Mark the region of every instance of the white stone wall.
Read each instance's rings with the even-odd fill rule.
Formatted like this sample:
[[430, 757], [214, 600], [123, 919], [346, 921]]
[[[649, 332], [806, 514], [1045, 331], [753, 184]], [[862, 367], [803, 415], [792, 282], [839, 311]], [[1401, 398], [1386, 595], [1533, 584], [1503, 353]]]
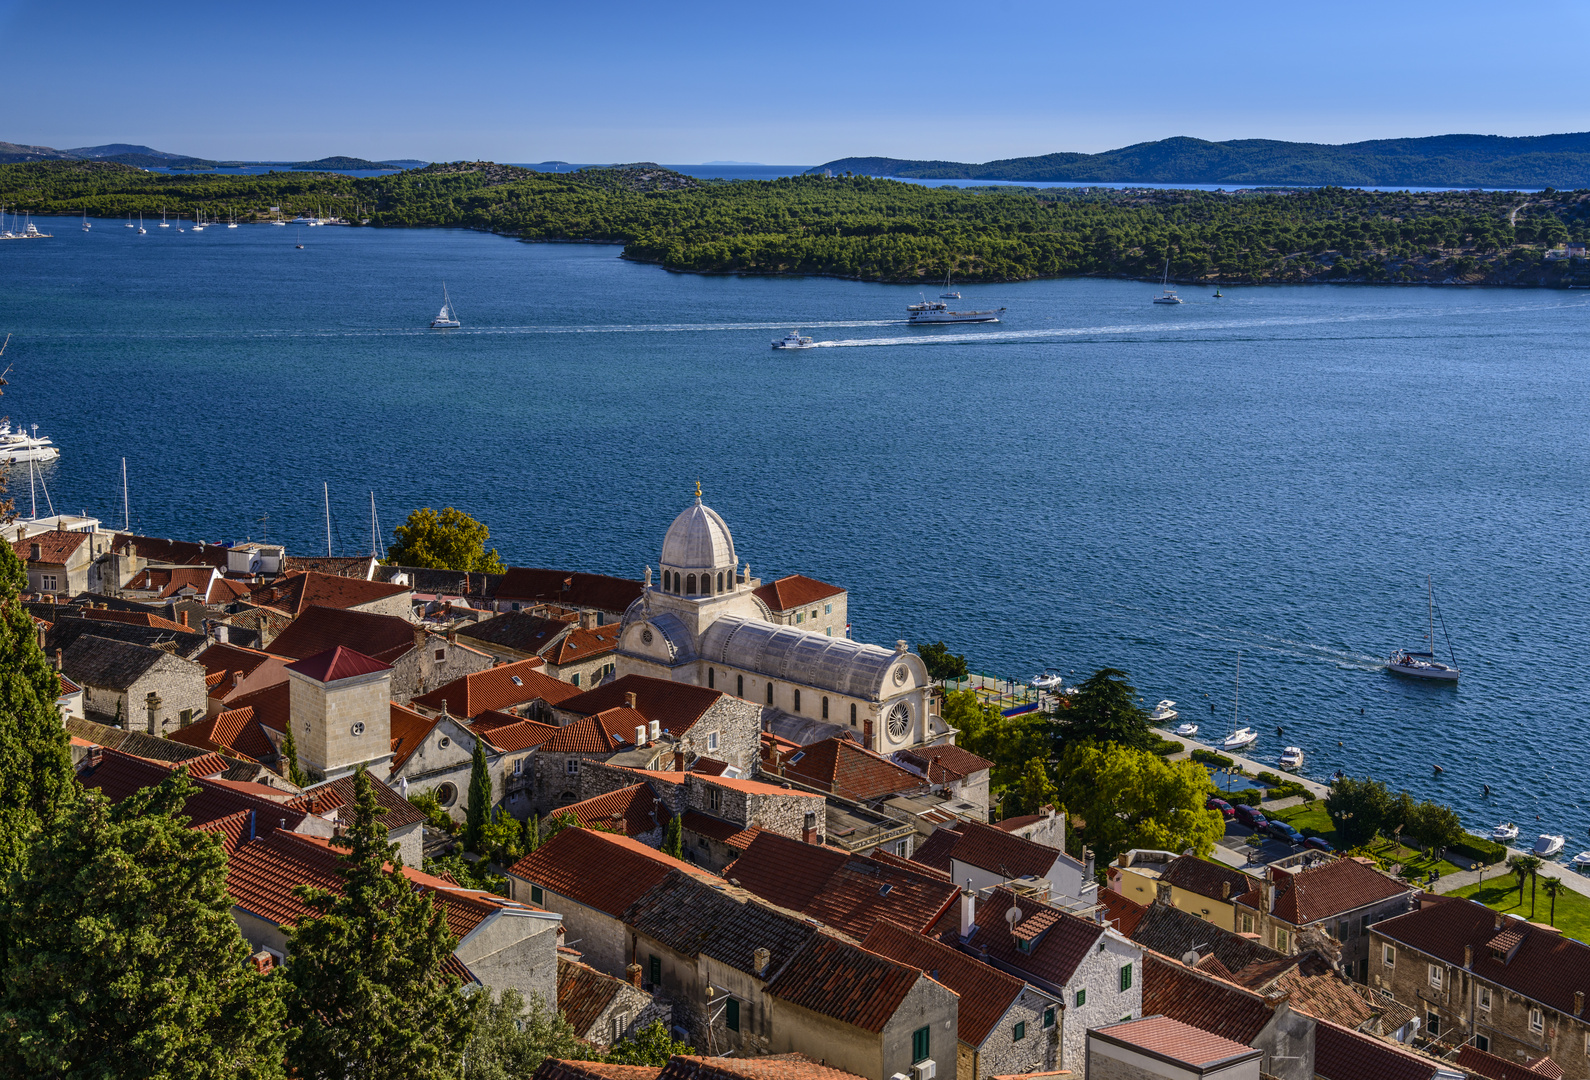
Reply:
[[[1066, 988], [1066, 1009], [1064, 1018], [1061, 1057], [1056, 1066], [1079, 1072], [1085, 1067], [1086, 1032], [1091, 1029], [1142, 1016], [1142, 951], [1130, 941], [1113, 931], [1106, 931], [1079, 964]], [[1132, 986], [1124, 992], [1120, 989], [1120, 971], [1127, 963], [1132, 965]], [[1076, 1002], [1076, 991], [1086, 989], [1086, 1000], [1080, 1007]]]
[[[1059, 1038], [1064, 1010], [1055, 1005], [1055, 1023], [1048, 1028], [1043, 1027], [1044, 1012], [1052, 1003], [1031, 989], [1022, 992], [978, 1048], [977, 1068], [979, 1080], [994, 1076], [1053, 1070], [1058, 1067], [1059, 1051]], [[1017, 1023], [1025, 1023], [1024, 1037], [1019, 1040], [1014, 1037]]]

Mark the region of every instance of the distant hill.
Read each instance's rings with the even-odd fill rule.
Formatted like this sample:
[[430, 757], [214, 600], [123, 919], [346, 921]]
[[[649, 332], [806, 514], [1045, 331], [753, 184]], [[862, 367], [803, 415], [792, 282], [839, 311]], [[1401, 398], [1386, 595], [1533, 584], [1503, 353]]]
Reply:
[[393, 164], [373, 161], [367, 159], [342, 156], [335, 156], [311, 161], [293, 163], [290, 168], [295, 170], [308, 171], [353, 170], [387, 170], [393, 168]]
[[1370, 141], [1337, 145], [1258, 140], [1215, 142], [1183, 137], [1138, 144], [1097, 154], [1061, 153], [975, 164], [869, 157], [843, 158], [808, 170], [904, 178], [1099, 183], [1218, 184], [1235, 186], [1458, 187], [1527, 188], [1550, 187], [1566, 190], [1590, 188], [1590, 136], [1590, 132], [1526, 137], [1455, 135]]
[[156, 150], [147, 146], [128, 144], [109, 144], [100, 146], [74, 148], [59, 152], [76, 159], [115, 159], [128, 155], [134, 155], [151, 158], [169, 160], [195, 160], [184, 156]]
[[312, 161], [296, 162], [218, 161], [170, 153], [137, 144], [111, 144], [62, 150], [44, 146], [35, 146], [0, 142], [0, 165], [50, 160], [85, 160], [113, 162], [143, 168], [162, 168], [204, 170], [225, 166], [274, 165], [291, 170], [379, 170], [417, 168], [427, 163], [417, 160], [403, 160], [380, 162], [355, 157], [335, 156]]

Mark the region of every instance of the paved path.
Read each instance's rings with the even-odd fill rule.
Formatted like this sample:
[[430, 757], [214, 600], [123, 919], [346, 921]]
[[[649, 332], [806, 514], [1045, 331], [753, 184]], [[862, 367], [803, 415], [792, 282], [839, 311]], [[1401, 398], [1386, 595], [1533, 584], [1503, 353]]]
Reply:
[[[1266, 771], [1281, 775], [1281, 769], [1273, 762], [1264, 762], [1236, 753], [1220, 749], [1219, 745], [1205, 743], [1193, 738], [1178, 736], [1162, 729], [1163, 737], [1185, 743], [1189, 752], [1194, 749], [1205, 749], [1229, 758], [1242, 767], [1245, 773], [1251, 777], [1259, 772]], [[1294, 775], [1282, 777], [1297, 781], [1312, 793], [1321, 798], [1329, 794], [1329, 788], [1325, 785]]]
[[[1482, 871], [1472, 870], [1446, 876], [1436, 883], [1435, 892], [1446, 893], [1465, 886], [1475, 884], [1481, 880], [1490, 881], [1505, 877], [1516, 886], [1517, 879], [1507, 868], [1504, 860], [1503, 864], [1486, 868]], [[1540, 877], [1552, 877], [1562, 880], [1566, 888], [1590, 897], [1590, 878], [1568, 866], [1558, 863], [1544, 863], [1538, 871]], [[1508, 856], [1528, 853], [1519, 849], [1507, 848]]]

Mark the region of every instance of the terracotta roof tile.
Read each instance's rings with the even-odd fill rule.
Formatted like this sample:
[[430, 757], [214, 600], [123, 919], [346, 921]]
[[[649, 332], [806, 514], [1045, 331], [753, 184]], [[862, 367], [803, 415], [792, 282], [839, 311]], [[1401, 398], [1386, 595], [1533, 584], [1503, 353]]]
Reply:
[[1202, 1068], [1235, 1059], [1250, 1058], [1259, 1052], [1246, 1045], [1165, 1016], [1147, 1016], [1138, 1020], [1131, 1020], [1095, 1029], [1090, 1033], [1111, 1042], [1135, 1048], [1193, 1068]]
[[[1275, 882], [1276, 895], [1271, 914], [1282, 921], [1300, 926], [1326, 919], [1403, 894], [1411, 896], [1414, 891], [1411, 887], [1351, 858], [1338, 858], [1296, 873], [1277, 874]], [[1260, 901], [1256, 890], [1237, 898], [1237, 903], [1256, 908]]]
[[[1192, 949], [1217, 957], [1228, 971], [1239, 971], [1257, 963], [1264, 963], [1280, 959], [1282, 955], [1252, 939], [1221, 928], [1197, 916], [1168, 905], [1156, 903], [1146, 907], [1129, 936], [1138, 945], [1177, 960]], [[1100, 891], [1102, 897], [1107, 890]]]
[[396, 775], [411, 755], [415, 752], [438, 721], [440, 717], [427, 717], [395, 702], [390, 704], [389, 714], [390, 750], [393, 756], [389, 775]]
[[38, 545], [40, 549], [39, 563], [65, 566], [68, 560], [88, 539], [87, 533], [52, 530], [11, 542], [11, 546], [18, 559], [25, 563], [34, 561], [31, 555], [33, 545]]
[[191, 633], [197, 632], [194, 628], [149, 612], [125, 610], [88, 608], [81, 611], [81, 618], [103, 622], [111, 622]]
[[203, 770], [213, 761], [226, 761], [210, 751], [146, 733], [107, 726], [79, 717], [67, 717], [64, 723], [66, 730], [72, 735], [104, 748], [118, 750], [133, 757], [170, 763], [190, 763], [204, 775]]
[[591, 715], [610, 709], [626, 705], [626, 694], [636, 694], [636, 709], [648, 721], [658, 721], [662, 729], [676, 735], [683, 735], [716, 703], [727, 696], [724, 692], [672, 681], [631, 674], [558, 702], [559, 709], [578, 715]]
[[240, 810], [231, 814], [197, 826], [196, 830], [216, 833], [221, 839], [223, 850], [229, 855], [250, 839], [248, 832], [250, 824], [251, 812], [247, 810]]
[[1563, 1070], [1548, 1057], [1527, 1060], [1521, 1064], [1480, 1050], [1472, 1044], [1466, 1043], [1460, 1048], [1454, 1062], [1458, 1067], [1492, 1080], [1540, 1080], [1544, 1077], [1550, 1080], [1557, 1080], [1564, 1075]]
[[926, 977], [918, 970], [819, 932], [768, 985], [766, 993], [819, 1014], [878, 1034], [920, 979]]
[[517, 861], [507, 872], [511, 875], [619, 918], [627, 907], [674, 870], [705, 876], [709, 874], [628, 838], [579, 828], [564, 829], [534, 852]]
[[1250, 891], [1254, 887], [1255, 878], [1237, 869], [1190, 855], [1182, 855], [1171, 861], [1162, 873], [1161, 880], [1177, 887], [1217, 901], [1227, 902]]
[[860, 1080], [853, 1074], [828, 1067], [800, 1054], [787, 1054], [748, 1058], [727, 1058], [680, 1055], [673, 1057], [660, 1075], [659, 1080]]
[[773, 612], [783, 614], [845, 593], [845, 589], [802, 575], [794, 574], [760, 586], [753, 593]]
[[286, 680], [232, 698], [226, 703], [234, 710], [246, 707], [251, 708], [256, 721], [276, 731], [285, 732], [290, 716], [290, 689]]
[[682, 815], [682, 830], [710, 838], [743, 852], [763, 830], [758, 824], [746, 827], [693, 810], [686, 810]]
[[579, 620], [577, 614], [550, 616], [523, 611], [508, 611], [470, 626], [461, 627], [458, 632], [461, 637], [516, 652], [538, 655]]
[[330, 575], [368, 579], [376, 559], [369, 555], [345, 557], [327, 556], [302, 556], [286, 555], [283, 561], [283, 568], [285, 572], [302, 571], [316, 571]]
[[174, 565], [210, 565], [225, 570], [228, 562], [228, 550], [223, 546], [148, 537], [125, 533], [118, 533], [112, 543], [112, 550], [122, 554], [135, 547], [137, 557], [150, 562]]
[[1431, 1080], [1440, 1066], [1437, 1061], [1401, 1048], [1390, 1042], [1354, 1031], [1326, 1021], [1319, 1021], [1315, 1030], [1315, 1074], [1323, 1080]]
[[170, 733], [167, 737], [173, 740], [209, 750], [227, 751], [251, 761], [260, 761], [273, 758], [277, 755], [276, 747], [254, 719], [254, 709], [248, 706], [228, 710]]
[[[1018, 897], [1007, 888], [998, 887], [975, 907], [976, 929], [965, 947], [979, 950], [986, 947], [990, 956], [1004, 965], [1055, 985], [1065, 985], [1088, 952], [1105, 932], [1105, 927], [1025, 897]], [[1016, 947], [1005, 916], [1012, 906], [1022, 913], [1017, 925], [1028, 939], [1037, 941], [1025, 953]]]
[[548, 753], [568, 753], [602, 755], [611, 754], [624, 744], [616, 740], [595, 717], [586, 716], [571, 724], [560, 727], [557, 732], [542, 743], [540, 749]]
[[887, 920], [875, 922], [862, 943], [863, 948], [917, 968], [960, 995], [957, 1029], [959, 1039], [975, 1047], [980, 1047], [1026, 986], [1022, 980], [998, 970], [955, 949]]
[[952, 863], [950, 855], [962, 835], [953, 829], [940, 826], [917, 849], [912, 856], [912, 861], [917, 862], [947, 875], [951, 873]]
[[611, 829], [625, 836], [634, 837], [651, 832], [667, 822], [670, 816], [666, 807], [658, 802], [649, 784], [640, 783], [558, 808], [557, 814], [572, 813], [583, 826], [590, 828], [599, 826]]
[[[501, 752], [516, 752], [535, 748], [541, 746], [561, 730], [558, 726], [496, 712], [486, 712], [469, 725], [471, 731], [477, 733], [492, 747]], [[481, 719], [511, 718], [509, 722], [482, 724]]]
[[956, 826], [961, 837], [950, 853], [952, 859], [1009, 878], [1046, 877], [1057, 861], [1066, 856], [1058, 850], [976, 821], [967, 821]]
[[410, 587], [326, 574], [313, 571], [286, 573], [269, 583], [254, 587], [250, 602], [284, 611], [296, 618], [313, 606], [348, 608], [411, 593]]
[[[791, 960], [817, 931], [792, 913], [765, 904], [738, 890], [731, 893], [719, 879], [673, 871], [631, 904], [622, 915], [624, 922], [637, 932], [692, 958], [704, 953], [734, 969], [758, 977], [770, 977]], [[769, 950], [769, 967], [758, 973], [755, 953], [760, 948]]]
[[591, 608], [620, 615], [642, 595], [642, 582], [603, 575], [565, 572], [556, 570], [509, 567], [497, 587], [496, 595], [499, 601], [541, 601], [572, 607]]
[[246, 584], [217, 576], [211, 583], [205, 602], [214, 606], [224, 606], [246, 599], [250, 594], [250, 589]]
[[[288, 804], [323, 817], [336, 810], [335, 820], [344, 824], [351, 824], [351, 809], [355, 796], [355, 780], [352, 774], [338, 779], [321, 783], [305, 789]], [[424, 813], [386, 783], [373, 775], [368, 775], [377, 803], [387, 812], [381, 816], [381, 824], [390, 831], [405, 828], [424, 820]]]
[[390, 670], [390, 665], [354, 650], [341, 646], [336, 647], [307, 657], [287, 666], [287, 670], [297, 673], [321, 683], [327, 683]]
[[866, 802], [892, 794], [921, 790], [924, 780], [885, 758], [846, 738], [834, 737], [811, 744], [783, 758], [781, 770], [776, 764], [773, 771], [805, 784], [852, 800]]
[[[257, 814], [256, 829], [260, 834], [277, 829], [284, 819], [289, 830], [297, 827], [303, 821], [303, 813], [269, 799], [232, 789], [199, 776], [192, 781], [200, 789], [188, 799], [181, 812], [196, 827], [245, 811], [253, 811]], [[118, 802], [143, 788], [160, 784], [177, 767], [208, 771], [203, 759], [198, 759], [198, 764], [149, 761], [106, 748], [99, 765], [93, 766], [86, 763], [78, 769], [78, 776], [84, 787], [99, 791], [112, 802]], [[213, 761], [224, 770], [226, 762], [212, 755]]]
[[1350, 982], [1313, 951], [1303, 954], [1255, 964], [1234, 973], [1225, 970], [1224, 976], [1241, 986], [1264, 993], [1287, 992], [1291, 1008], [1323, 1020], [1330, 1020], [1357, 1031], [1377, 1014], [1368, 1002], [1357, 993]]
[[299, 661], [342, 645], [370, 657], [390, 652], [405, 653], [415, 647], [417, 627], [406, 619], [366, 611], [315, 604], [308, 607], [270, 643], [270, 650], [276, 654]]
[[918, 747], [896, 753], [895, 758], [920, 770], [932, 784], [943, 784], [956, 782], [993, 767], [992, 762], [952, 744], [942, 744], [933, 746]]
[[536, 700], [543, 700], [553, 705], [560, 705], [583, 694], [579, 689], [547, 675], [542, 668], [543, 662], [537, 658], [498, 666], [463, 676], [414, 699], [412, 704], [439, 711], [445, 703], [450, 714], [463, 718], [474, 717], [484, 712], [504, 710]]
[[1097, 894], [1097, 900], [1103, 911], [1104, 921], [1124, 936], [1131, 938], [1139, 923], [1148, 910], [1146, 906], [1137, 903], [1110, 889], [1100, 889]]
[[882, 862], [888, 865], [901, 866], [922, 875], [927, 875], [946, 882], [951, 880], [949, 871], [942, 871], [926, 864], [901, 857], [880, 848], [876, 848], [868, 853], [868, 857], [876, 861]]
[[1150, 950], [1144, 950], [1142, 1008], [1145, 1014], [1162, 1014], [1244, 1045], [1250, 1045], [1272, 1018], [1275, 1007], [1262, 996], [1214, 976], [1193, 969]]
[[620, 1065], [594, 1061], [545, 1058], [533, 1075], [533, 1080], [655, 1080], [662, 1069], [655, 1066]]
[[733, 866], [732, 878], [749, 891], [790, 910], [800, 911], [815, 900], [829, 880], [850, 857], [841, 849], [803, 843], [765, 831]]
[[547, 663], [559, 665], [568, 665], [616, 650], [620, 623], [611, 623], [606, 625], [592, 628], [575, 628], [541, 653]]
[[557, 960], [557, 1009], [572, 1026], [577, 1036], [585, 1038], [626, 983], [622, 980], [600, 972], [584, 964], [559, 956]]

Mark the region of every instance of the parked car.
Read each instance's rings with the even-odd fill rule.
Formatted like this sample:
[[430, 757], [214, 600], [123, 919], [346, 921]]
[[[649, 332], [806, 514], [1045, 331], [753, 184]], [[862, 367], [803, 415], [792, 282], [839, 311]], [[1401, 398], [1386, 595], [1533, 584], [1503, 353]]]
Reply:
[[1304, 843], [1304, 836], [1288, 823], [1278, 820], [1268, 821], [1266, 830], [1271, 837], [1282, 842], [1293, 845], [1298, 845]]
[[1241, 803], [1234, 808], [1235, 818], [1238, 822], [1257, 831], [1265, 831], [1269, 822], [1257, 808]]
[[1317, 836], [1307, 838], [1304, 842], [1305, 847], [1315, 850], [1328, 853], [1334, 852], [1334, 847], [1322, 838]]
[[1220, 811], [1224, 819], [1231, 819], [1234, 815], [1234, 810], [1231, 804], [1220, 798], [1211, 796], [1207, 799], [1205, 808]]

